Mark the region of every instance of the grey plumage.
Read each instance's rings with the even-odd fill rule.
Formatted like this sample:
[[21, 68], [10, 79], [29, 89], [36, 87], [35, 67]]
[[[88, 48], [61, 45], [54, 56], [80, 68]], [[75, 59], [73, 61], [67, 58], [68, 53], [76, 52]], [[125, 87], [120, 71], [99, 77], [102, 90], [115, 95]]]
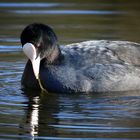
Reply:
[[140, 66], [139, 68], [140, 60], [140, 44], [136, 43], [124, 41], [110, 41], [102, 40], [100, 41], [89, 41], [67, 45], [60, 48], [64, 57], [64, 59], [60, 65], [48, 65], [41, 69], [42, 76], [46, 75], [46, 77], [41, 79], [44, 86], [52, 91], [57, 92], [100, 92], [117, 91], [136, 90], [140, 90]]

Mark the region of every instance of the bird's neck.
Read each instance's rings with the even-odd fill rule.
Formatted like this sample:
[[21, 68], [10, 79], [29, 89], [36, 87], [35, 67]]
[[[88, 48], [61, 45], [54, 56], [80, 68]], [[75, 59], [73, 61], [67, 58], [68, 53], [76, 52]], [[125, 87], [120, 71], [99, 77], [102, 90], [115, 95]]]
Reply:
[[59, 47], [60, 46], [55, 46], [53, 50], [51, 52], [47, 57], [46, 60], [47, 58], [47, 63], [50, 64], [56, 64], [60, 62], [61, 61], [63, 56], [62, 57], [61, 51]]

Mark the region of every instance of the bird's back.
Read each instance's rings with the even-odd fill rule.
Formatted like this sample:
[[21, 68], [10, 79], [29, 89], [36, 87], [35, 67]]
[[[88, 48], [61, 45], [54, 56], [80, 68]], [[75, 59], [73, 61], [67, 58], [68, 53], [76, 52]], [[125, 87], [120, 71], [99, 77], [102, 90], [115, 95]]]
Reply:
[[140, 51], [139, 44], [130, 42], [122, 41], [107, 41], [103, 40], [101, 41], [89, 41], [62, 46], [61, 48], [64, 59], [60, 65], [48, 65], [44, 71], [44, 73], [48, 72], [46, 79], [43, 84], [51, 88], [52, 90], [52, 86], [54, 91], [67, 92], [67, 91], [72, 92], [91, 92], [96, 91], [94, 92], [111, 91], [118, 91], [129, 90], [140, 89], [140, 72], [139, 63], [140, 63], [139, 59], [140, 59], [139, 55]]
[[86, 41], [84, 42], [71, 44], [61, 48], [67, 54], [75, 55], [74, 58], [78, 57], [78, 55], [81, 59], [77, 61], [79, 62], [80, 60], [83, 61], [84, 61], [90, 64], [91, 63], [98, 63], [102, 64], [111, 63], [128, 63], [131, 65], [140, 65], [140, 44], [126, 41], [116, 41], [100, 40], [97, 40], [93, 41]]

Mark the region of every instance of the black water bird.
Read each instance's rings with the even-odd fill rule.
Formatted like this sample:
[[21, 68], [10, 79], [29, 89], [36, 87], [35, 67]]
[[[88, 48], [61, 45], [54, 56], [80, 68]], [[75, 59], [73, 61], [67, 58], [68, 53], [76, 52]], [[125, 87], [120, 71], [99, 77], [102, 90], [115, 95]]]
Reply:
[[44, 89], [51, 92], [67, 93], [74, 92], [103, 92], [116, 91], [139, 90], [140, 88], [140, 44], [132, 42], [124, 41], [93, 40], [70, 44], [71, 45], [61, 46], [59, 44], [56, 35], [53, 30], [49, 26], [42, 24], [35, 23], [29, 25], [22, 31], [21, 36], [21, 42], [23, 49], [23, 51], [29, 59], [26, 65], [22, 78], [22, 84], [24, 88], [40, 89], [38, 81], [39, 78]]

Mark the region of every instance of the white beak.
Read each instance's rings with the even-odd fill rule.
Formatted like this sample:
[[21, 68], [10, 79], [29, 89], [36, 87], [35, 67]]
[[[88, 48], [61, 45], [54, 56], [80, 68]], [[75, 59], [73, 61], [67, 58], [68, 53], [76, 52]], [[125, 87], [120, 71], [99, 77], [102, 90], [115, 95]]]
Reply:
[[26, 43], [23, 47], [23, 51], [25, 54], [31, 61], [34, 73], [34, 74], [37, 80], [39, 78], [39, 74], [40, 64], [40, 56], [37, 56], [37, 52], [34, 45], [31, 43]]

